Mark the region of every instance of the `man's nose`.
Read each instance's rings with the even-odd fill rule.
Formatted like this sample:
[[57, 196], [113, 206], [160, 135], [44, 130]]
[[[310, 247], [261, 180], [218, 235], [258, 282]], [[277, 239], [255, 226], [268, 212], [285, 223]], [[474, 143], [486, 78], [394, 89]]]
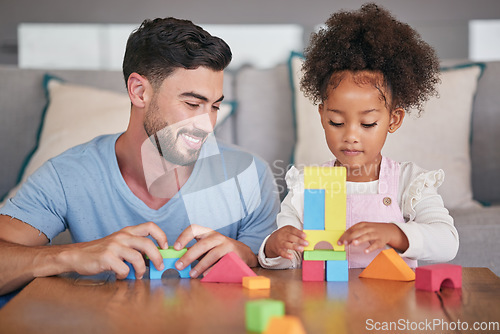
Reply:
[[[211, 111], [207, 112], [205, 112], [193, 118], [193, 127], [199, 130], [203, 131], [207, 133], [211, 133], [213, 130], [215, 122], [215, 115], [211, 116]], [[211, 119], [214, 118], [214, 120]]]

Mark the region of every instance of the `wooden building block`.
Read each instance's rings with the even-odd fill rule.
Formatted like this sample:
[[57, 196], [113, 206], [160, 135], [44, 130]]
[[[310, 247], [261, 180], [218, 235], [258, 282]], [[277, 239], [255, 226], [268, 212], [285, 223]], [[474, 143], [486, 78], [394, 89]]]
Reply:
[[261, 300], [247, 301], [245, 305], [245, 322], [247, 331], [257, 332], [260, 333], [264, 331], [268, 325], [269, 321], [272, 317], [279, 317], [284, 316], [285, 312], [285, 306], [283, 302], [278, 300], [268, 299], [259, 299]]
[[332, 185], [329, 190], [325, 190], [325, 230], [346, 230], [346, 198], [345, 178], [338, 181], [338, 188]]
[[242, 278], [242, 284], [245, 288], [252, 289], [270, 289], [270, 280], [268, 277], [260, 276], [246, 276]]
[[253, 270], [234, 252], [230, 252], [221, 258], [210, 270], [205, 277], [201, 278], [201, 282], [224, 283], [242, 283], [243, 277], [248, 276], [257, 276]]
[[448, 264], [435, 264], [417, 267], [415, 273], [416, 275], [415, 288], [419, 290], [433, 291], [440, 291], [441, 286], [458, 289], [462, 287], [462, 268], [460, 265]]
[[126, 278], [127, 279], [136, 279], [135, 274], [135, 270], [131, 263], [130, 263], [126, 261], [123, 262], [129, 267], [129, 272]]
[[304, 260], [303, 262], [302, 260], [302, 280], [305, 281], [325, 281], [325, 261], [308, 261]]
[[167, 249], [163, 249], [159, 248], [158, 249], [163, 258], [177, 258], [177, 259], [181, 257], [187, 252], [187, 248], [184, 248], [178, 251], [173, 248], [173, 246], [169, 246]]
[[304, 251], [304, 260], [315, 261], [341, 261], [346, 260], [346, 252], [344, 251], [338, 251], [322, 249], [318, 249], [320, 250]]
[[[180, 278], [189, 278], [189, 271], [191, 270], [191, 266], [186, 267], [183, 271], [178, 271], [175, 267], [175, 261], [164, 261], [165, 269], [159, 272], [150, 261], [149, 264], [150, 270], [149, 279], [160, 279], [164, 272], [169, 269], [175, 269], [179, 274]], [[163, 259], [178, 259], [187, 252], [187, 248], [184, 248], [178, 251], [173, 248], [173, 246], [170, 246], [166, 249], [161, 249], [159, 246], [158, 249]], [[128, 274], [127, 279], [135, 279], [135, 271], [130, 263], [125, 262], [131, 269]], [[148, 256], [145, 258], [149, 260]]]
[[165, 266], [164, 270], [157, 270], [153, 263], [150, 260], [150, 269], [149, 278], [152, 279], [161, 279], [164, 272], [170, 269], [172, 269], [176, 270], [179, 274], [180, 278], [190, 278], [190, 277], [189, 273], [191, 269], [191, 265], [188, 265], [187, 267], [180, 271], [175, 268], [175, 263], [177, 262], [178, 258], [165, 258], [164, 257], [163, 262]]
[[403, 281], [410, 281], [415, 280], [415, 273], [394, 249], [390, 248], [380, 252], [368, 266], [363, 271], [358, 277]]
[[[304, 185], [305, 189], [314, 190], [325, 190], [325, 211], [324, 215], [325, 219], [324, 224], [326, 230], [346, 230], [346, 171], [345, 167], [330, 167], [306, 166], [304, 169]], [[304, 196], [304, 216], [306, 213], [306, 190]], [[318, 229], [316, 228], [308, 228], [304, 222], [304, 229]], [[306, 216], [303, 217], [305, 221]]]
[[348, 263], [347, 259], [342, 261], [326, 261], [326, 281], [331, 282], [347, 282], [349, 277], [348, 272]]
[[306, 334], [305, 330], [302, 323], [298, 317], [289, 315], [286, 315], [281, 317], [271, 317], [269, 321], [268, 325], [264, 333], [267, 334]]
[[345, 251], [345, 245], [339, 246], [338, 247], [337, 242], [340, 237], [346, 230], [303, 230], [307, 234], [306, 239], [309, 243], [309, 245], [304, 247], [304, 250], [314, 250], [316, 245], [320, 242], [324, 241], [329, 243], [335, 251]]
[[303, 229], [310, 230], [325, 230], [325, 189], [304, 189], [304, 210]]

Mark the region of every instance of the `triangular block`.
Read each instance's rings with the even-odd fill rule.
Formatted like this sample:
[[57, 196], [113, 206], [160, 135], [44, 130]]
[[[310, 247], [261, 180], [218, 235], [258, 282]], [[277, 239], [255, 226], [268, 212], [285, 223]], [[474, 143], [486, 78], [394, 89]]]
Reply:
[[358, 277], [392, 280], [401, 281], [411, 281], [415, 280], [415, 273], [394, 249], [390, 248], [382, 251], [373, 260], [363, 271]]
[[253, 270], [234, 252], [230, 252], [220, 259], [211, 269], [205, 277], [201, 279], [201, 282], [224, 283], [242, 283], [243, 277], [248, 276], [257, 276]]

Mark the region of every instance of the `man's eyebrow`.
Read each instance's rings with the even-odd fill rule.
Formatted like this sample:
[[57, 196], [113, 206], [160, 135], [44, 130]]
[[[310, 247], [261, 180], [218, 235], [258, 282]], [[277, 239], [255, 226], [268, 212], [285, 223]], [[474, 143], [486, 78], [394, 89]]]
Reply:
[[[202, 95], [198, 94], [194, 92], [186, 92], [179, 95], [182, 97], [192, 97], [201, 100], [205, 102], [209, 102], [209, 99], [206, 97]], [[224, 95], [222, 95], [218, 100], [213, 103], [221, 102], [224, 98]]]

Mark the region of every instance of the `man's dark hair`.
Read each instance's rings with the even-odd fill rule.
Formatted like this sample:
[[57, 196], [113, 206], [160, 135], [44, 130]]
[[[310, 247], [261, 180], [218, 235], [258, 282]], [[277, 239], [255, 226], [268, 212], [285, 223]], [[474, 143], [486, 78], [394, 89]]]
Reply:
[[135, 72], [147, 78], [156, 90], [176, 68], [195, 69], [201, 66], [217, 71], [221, 71], [225, 69], [232, 59], [232, 54], [229, 46], [221, 39], [212, 35], [190, 21], [168, 17], [170, 18], [159, 18], [152, 20], [144, 20], [139, 28], [132, 32], [127, 43], [123, 64], [123, 73], [126, 84], [131, 73]]
[[324, 101], [327, 97], [328, 88], [331, 83], [332, 74], [347, 71], [355, 73], [362, 71], [369, 71], [382, 73], [384, 82], [384, 86], [389, 88], [389, 92], [391, 96], [391, 106], [406, 109], [414, 107], [420, 112], [423, 107], [423, 103], [431, 96], [436, 94], [436, 85], [439, 81], [439, 61], [433, 48], [421, 39], [420, 35], [408, 25], [397, 20], [387, 10], [371, 2], [362, 6], [360, 10], [352, 11], [340, 11], [334, 14], [327, 20], [324, 28], [312, 36], [309, 47], [305, 51], [306, 59], [302, 69], [304, 73], [301, 83], [301, 90], [315, 103]]

